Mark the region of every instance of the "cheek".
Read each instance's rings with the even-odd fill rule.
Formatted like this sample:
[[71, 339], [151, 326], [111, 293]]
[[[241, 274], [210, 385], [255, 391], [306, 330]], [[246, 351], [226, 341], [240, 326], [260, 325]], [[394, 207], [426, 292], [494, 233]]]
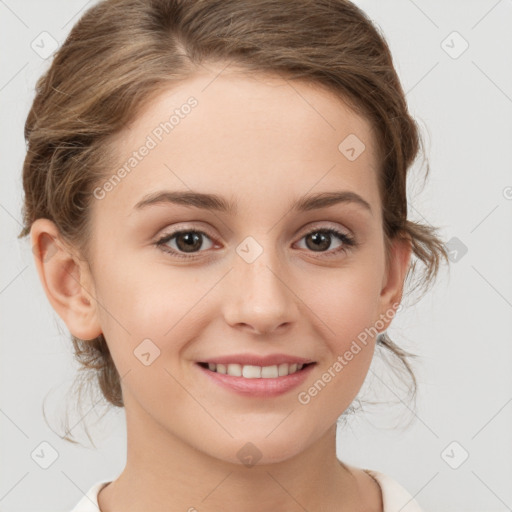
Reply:
[[347, 409], [359, 392], [368, 372], [374, 354], [375, 340], [371, 328], [376, 318], [379, 288], [375, 286], [375, 276], [367, 272], [358, 273], [352, 268], [343, 271], [344, 275], [340, 274], [338, 282], [332, 281], [323, 283], [323, 292], [310, 295], [311, 303], [307, 303], [321, 321], [316, 323], [319, 338], [324, 340], [326, 349], [316, 375], [316, 379], [300, 390], [297, 401], [310, 418], [323, 418], [316, 428], [320, 430], [331, 424]]
[[199, 323], [198, 314], [201, 299], [215, 283], [215, 276], [202, 280], [183, 269], [172, 269], [164, 265], [139, 265], [132, 259], [112, 258], [117, 263], [108, 268], [104, 266], [95, 277], [99, 284], [96, 289], [97, 298], [100, 305], [98, 312], [103, 332], [120, 373], [132, 366], [134, 353], [143, 342], [152, 347], [146, 340], [152, 340], [154, 353], [176, 353], [181, 349], [180, 340], [186, 340], [193, 337]]
[[378, 312], [381, 276], [378, 272], [378, 264], [371, 267], [360, 265], [347, 267], [336, 272], [330, 272], [326, 277], [316, 281], [314, 293], [309, 293], [306, 303], [324, 327], [323, 333], [326, 338], [330, 339], [332, 348], [339, 352], [362, 332], [373, 324], [377, 318]]

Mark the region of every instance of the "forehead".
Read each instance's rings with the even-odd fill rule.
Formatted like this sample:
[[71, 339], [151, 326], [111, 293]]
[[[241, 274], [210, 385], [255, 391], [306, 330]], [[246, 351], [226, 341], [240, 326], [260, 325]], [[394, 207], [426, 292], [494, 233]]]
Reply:
[[[363, 140], [369, 150], [373, 152], [372, 126], [366, 119], [353, 111], [340, 96], [329, 90], [322, 84], [291, 80], [272, 75], [236, 70], [229, 71], [215, 68], [199, 72], [186, 80], [171, 84], [156, 93], [151, 101], [131, 123], [115, 137], [120, 149], [130, 149], [140, 135], [152, 133], [159, 125], [167, 123], [175, 112], [172, 130], [174, 137], [167, 137], [167, 143], [171, 144], [187, 127], [203, 137], [207, 135], [219, 138], [229, 132], [232, 138], [238, 134], [241, 138], [250, 131], [261, 131], [273, 134], [277, 132], [281, 138], [287, 137], [291, 142], [317, 138], [324, 139], [326, 135], [341, 139], [349, 130]], [[198, 106], [190, 108], [186, 105], [193, 97]], [[187, 123], [181, 122], [188, 118]]]
[[[369, 122], [349, 108], [340, 97], [322, 87], [275, 76], [234, 71], [224, 71], [220, 68], [202, 72], [160, 91], [137, 117], [115, 137], [113, 146], [120, 168], [143, 146], [151, 147], [133, 166], [109, 195], [109, 201], [115, 198], [116, 208], [130, 210], [143, 193], [164, 188], [218, 192], [234, 197], [254, 198], [265, 193], [269, 201], [276, 198], [282, 201], [287, 191], [295, 197], [308, 192], [325, 191], [331, 187], [362, 190], [370, 202], [378, 201], [376, 181], [377, 163], [372, 128]], [[278, 187], [280, 196], [273, 193]]]

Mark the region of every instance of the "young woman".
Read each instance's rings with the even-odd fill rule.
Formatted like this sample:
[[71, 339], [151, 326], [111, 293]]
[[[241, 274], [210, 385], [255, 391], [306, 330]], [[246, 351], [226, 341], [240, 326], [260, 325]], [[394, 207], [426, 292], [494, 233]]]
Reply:
[[385, 333], [401, 303], [405, 280], [415, 271], [414, 257], [426, 266], [425, 283], [432, 281], [446, 252], [434, 229], [407, 219], [406, 175], [420, 147], [417, 127], [410, 115], [386, 42], [362, 11], [348, 1], [204, 0], [106, 0], [89, 9], [79, 20], [37, 86], [37, 93], [26, 123], [27, 153], [23, 169], [25, 227], [20, 236], [31, 235], [38, 273], [50, 303], [69, 328], [78, 360], [92, 373], [108, 403], [125, 409], [128, 440], [126, 467], [116, 479], [97, 482], [72, 512], [191, 511], [419, 511], [419, 506], [397, 482], [379, 471], [348, 466], [336, 457], [336, 422], [348, 409], [364, 383], [377, 343], [392, 352], [413, 376], [404, 352]]

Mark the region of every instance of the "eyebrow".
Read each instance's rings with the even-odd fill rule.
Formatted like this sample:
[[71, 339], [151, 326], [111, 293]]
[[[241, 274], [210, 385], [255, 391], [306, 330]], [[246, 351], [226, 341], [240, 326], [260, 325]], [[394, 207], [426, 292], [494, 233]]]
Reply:
[[[169, 203], [225, 213], [233, 215], [237, 213], [237, 203], [229, 201], [223, 197], [216, 194], [204, 193], [188, 191], [158, 191], [144, 196], [134, 207], [135, 210], [140, 210], [151, 205], [164, 204]], [[303, 196], [301, 197], [292, 204], [292, 211], [298, 212], [302, 212], [329, 207], [336, 204], [343, 203], [349, 203], [359, 205], [373, 215], [371, 205], [357, 193], [350, 191], [337, 191], [335, 192], [326, 192]]]

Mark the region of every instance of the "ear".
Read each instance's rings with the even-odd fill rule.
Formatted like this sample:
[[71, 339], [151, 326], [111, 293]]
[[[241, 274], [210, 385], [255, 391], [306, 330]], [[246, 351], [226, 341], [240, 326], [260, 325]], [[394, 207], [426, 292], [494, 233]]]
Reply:
[[384, 328], [378, 330], [381, 332], [388, 328], [402, 299], [404, 283], [410, 264], [412, 249], [411, 239], [408, 236], [404, 239], [394, 239], [391, 244], [387, 271], [383, 279], [383, 286], [381, 291], [379, 300], [380, 304], [379, 308], [381, 324], [384, 323]]
[[89, 266], [85, 260], [79, 258], [78, 253], [63, 240], [57, 227], [51, 220], [42, 218], [37, 220], [32, 224], [30, 233], [33, 253], [38, 274], [46, 294], [53, 308], [65, 323], [73, 336], [85, 340], [94, 339], [102, 333], [96, 312], [97, 302], [94, 297], [94, 285]]

